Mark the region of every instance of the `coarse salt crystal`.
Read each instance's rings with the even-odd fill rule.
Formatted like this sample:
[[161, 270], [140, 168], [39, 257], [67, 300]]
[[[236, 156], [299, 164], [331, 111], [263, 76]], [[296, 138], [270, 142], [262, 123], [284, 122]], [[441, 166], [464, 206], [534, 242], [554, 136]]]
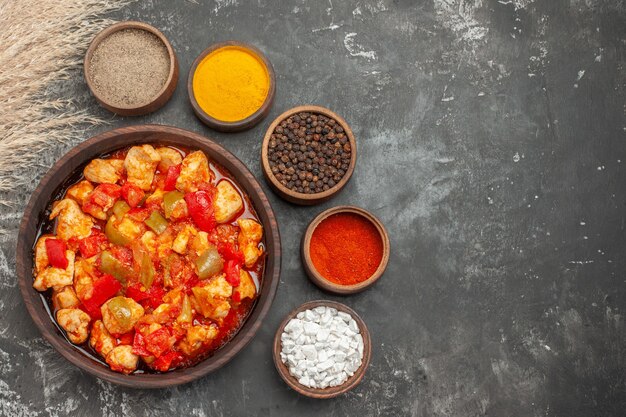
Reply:
[[343, 384], [362, 364], [363, 350], [363, 340], [356, 322], [349, 314], [321, 306], [311, 310], [306, 310], [297, 314], [295, 319], [290, 320], [285, 327], [281, 336], [282, 347], [280, 356], [282, 361], [288, 366], [290, 372], [302, 385], [314, 388], [324, 388]]

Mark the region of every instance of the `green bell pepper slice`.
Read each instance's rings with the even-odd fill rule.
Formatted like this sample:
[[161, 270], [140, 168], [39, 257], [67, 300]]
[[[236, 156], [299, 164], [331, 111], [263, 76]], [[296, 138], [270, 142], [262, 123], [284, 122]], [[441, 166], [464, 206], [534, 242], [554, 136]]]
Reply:
[[167, 229], [168, 223], [166, 219], [156, 210], [151, 213], [148, 219], [143, 222], [157, 234], [161, 234]]

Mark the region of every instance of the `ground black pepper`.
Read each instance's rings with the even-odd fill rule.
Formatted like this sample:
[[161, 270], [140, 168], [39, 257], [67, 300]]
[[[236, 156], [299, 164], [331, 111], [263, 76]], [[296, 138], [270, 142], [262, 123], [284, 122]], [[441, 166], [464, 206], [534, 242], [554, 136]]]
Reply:
[[320, 114], [300, 112], [280, 122], [271, 135], [268, 147], [268, 159], [271, 171], [276, 179], [284, 186], [293, 191], [306, 194], [313, 194], [328, 190], [335, 186], [343, 177], [349, 168], [351, 157], [351, 145], [341, 125], [335, 120]]

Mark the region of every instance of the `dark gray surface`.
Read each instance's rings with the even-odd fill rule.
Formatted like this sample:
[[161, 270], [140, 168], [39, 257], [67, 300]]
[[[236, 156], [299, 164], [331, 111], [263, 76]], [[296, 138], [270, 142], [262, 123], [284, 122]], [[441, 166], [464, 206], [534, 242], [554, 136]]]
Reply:
[[[324, 105], [340, 113], [351, 125], [358, 140], [359, 158], [354, 177], [341, 195], [322, 206], [303, 208], [287, 204], [268, 191], [281, 228], [284, 248], [282, 282], [268, 319], [253, 342], [224, 369], [192, 384], [163, 391], [136, 391], [115, 387], [86, 375], [65, 361], [41, 338], [23, 306], [14, 277], [15, 232], [25, 200], [33, 189], [16, 192], [17, 209], [0, 208], [0, 226], [12, 232], [0, 245], [0, 415], [79, 415], [314, 416], [339, 415], [378, 416], [621, 416], [626, 408], [626, 286], [625, 187], [626, 146], [624, 108], [626, 18], [624, 2], [592, 0], [470, 0], [311, 2], [202, 0], [194, 2], [137, 2], [114, 17], [143, 20], [163, 30], [180, 56], [181, 83], [169, 105], [147, 118], [113, 119], [110, 127], [148, 122], [174, 125], [206, 134], [227, 147], [261, 177], [259, 159], [262, 134], [272, 118], [291, 106], [309, 103]], [[356, 309], [368, 324], [373, 338], [373, 359], [362, 385], [336, 400], [314, 401], [298, 396], [281, 382], [271, 362], [271, 340], [281, 318], [300, 303], [319, 298], [337, 299]], [[210, 43], [230, 39], [252, 42], [266, 53], [276, 69], [278, 89], [271, 117], [249, 132], [223, 135], [205, 128], [192, 114], [185, 88], [188, 68], [196, 55]], [[322, 209], [339, 204], [355, 204], [371, 210], [387, 225], [393, 245], [389, 267], [378, 285], [359, 295], [343, 298], [324, 295], [306, 279], [299, 260], [298, 243], [307, 222]], [[83, 105], [102, 115], [78, 76], [68, 87]], [[71, 145], [44, 157], [38, 177]]]

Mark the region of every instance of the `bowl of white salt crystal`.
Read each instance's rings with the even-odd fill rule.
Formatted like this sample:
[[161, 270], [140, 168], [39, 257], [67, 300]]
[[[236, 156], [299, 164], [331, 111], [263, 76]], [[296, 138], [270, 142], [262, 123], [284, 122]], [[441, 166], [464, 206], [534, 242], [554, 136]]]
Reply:
[[322, 399], [335, 397], [349, 391], [360, 383], [363, 378], [371, 357], [371, 341], [369, 332], [365, 324], [355, 311], [343, 304], [333, 301], [319, 300], [305, 303], [291, 312], [281, 323], [274, 338], [273, 356], [276, 369], [282, 378], [292, 389], [305, 396]]

